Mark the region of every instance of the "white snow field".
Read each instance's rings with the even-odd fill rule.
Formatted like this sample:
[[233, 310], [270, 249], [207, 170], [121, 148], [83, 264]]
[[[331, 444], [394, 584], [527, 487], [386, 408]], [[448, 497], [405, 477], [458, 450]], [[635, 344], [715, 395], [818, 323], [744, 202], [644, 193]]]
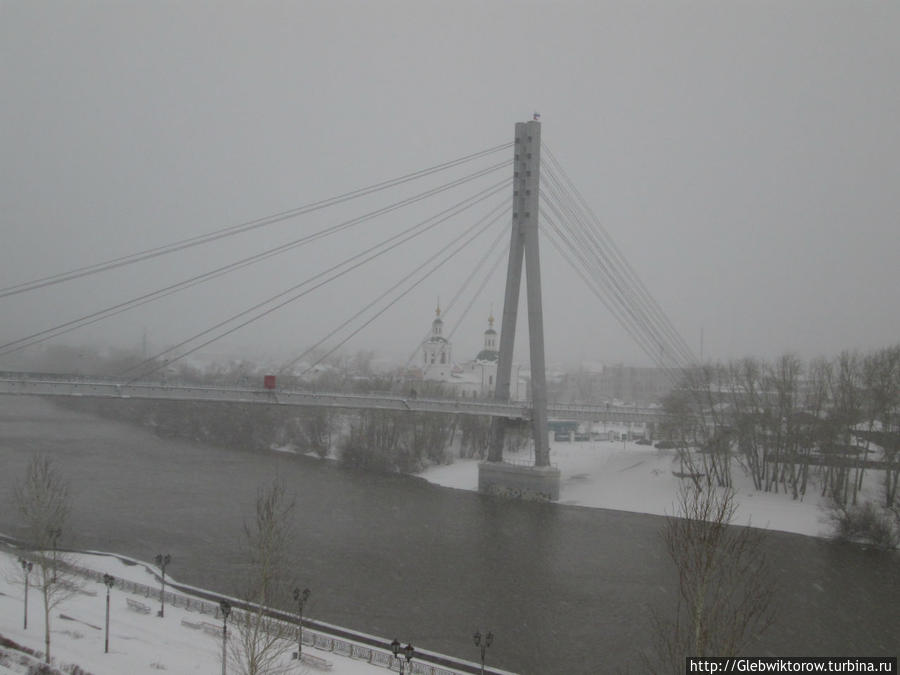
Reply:
[[[672, 474], [679, 469], [675, 452], [629, 442], [613, 441], [569, 442], [552, 441], [550, 460], [561, 471], [561, 486], [559, 503], [660, 515], [673, 515], [679, 479]], [[752, 480], [733, 462], [732, 474], [740, 506], [733, 521], [737, 524], [751, 524], [756, 527], [814, 536], [827, 536], [829, 529], [828, 517], [815, 483], [809, 486], [803, 501], [795, 500], [789, 494], [755, 491]], [[453, 464], [430, 466], [420, 475], [430, 482], [448, 487], [477, 491], [478, 473], [477, 460], [456, 459]], [[880, 472], [868, 471], [863, 493], [866, 497], [878, 500]]]
[[[85, 580], [82, 589], [53, 609], [51, 616], [51, 664], [62, 672], [71, 672], [74, 665], [93, 675], [187, 674], [192, 673], [216, 674], [221, 672], [222, 619], [197, 611], [199, 603], [193, 601], [194, 611], [166, 604], [164, 618], [158, 617], [159, 599], [121, 590], [119, 582], [111, 591], [109, 653], [104, 653], [104, 635], [106, 588], [101, 581]], [[24, 587], [16, 555], [0, 549], [0, 635], [35, 652], [42, 652], [44, 645], [44, 624], [42, 603], [38, 592], [30, 587], [28, 602], [28, 629], [23, 631], [23, 603]], [[389, 671], [385, 666], [391, 659], [386, 651], [377, 655], [385, 665], [379, 665], [313, 647], [304, 641], [302, 665], [291, 659], [294, 649], [287, 652], [283, 661], [285, 674], [328, 672], [337, 675], [386, 675]], [[158, 581], [145, 564], [137, 561], [122, 562], [117, 556], [99, 555], [74, 555], [70, 561], [80, 567], [111, 575], [122, 581], [158, 587]], [[11, 648], [0, 647], [0, 675], [25, 673], [41, 661]], [[452, 675], [455, 671], [436, 668], [437, 673]], [[238, 672], [230, 663], [228, 672]], [[393, 661], [393, 672], [397, 672], [397, 662]], [[305, 637], [311, 632], [304, 629]]]

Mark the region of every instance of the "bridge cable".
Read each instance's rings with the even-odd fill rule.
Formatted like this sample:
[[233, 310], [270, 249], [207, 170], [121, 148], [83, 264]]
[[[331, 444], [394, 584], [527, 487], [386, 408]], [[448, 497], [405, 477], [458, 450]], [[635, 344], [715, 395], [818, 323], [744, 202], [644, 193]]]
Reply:
[[[653, 342], [672, 352], [673, 350], [667, 338], [661, 334], [659, 328], [654, 326], [652, 320], [646, 313], [634, 300], [633, 294], [629, 293], [627, 282], [615, 274], [615, 270], [610, 268], [610, 264], [603, 251], [597, 249], [582, 228], [572, 228], [570, 220], [560, 211], [566, 207], [559, 207], [554, 199], [549, 198], [545, 200], [548, 208], [554, 212], [561, 221], [569, 225], [568, 230], [577, 241], [577, 248], [582, 256], [592, 253], [598, 258], [597, 264], [592, 265], [584, 263], [596, 278], [602, 279], [601, 283], [611, 297], [617, 301], [641, 330], [648, 335]], [[551, 187], [549, 194], [554, 194]]]
[[449, 247], [467, 235], [474, 229], [482, 225], [489, 219], [486, 229], [497, 222], [511, 207], [500, 204], [481, 219], [464, 231], [440, 250], [403, 277], [389, 288], [326, 335], [299, 355], [286, 362], [278, 368], [278, 372], [282, 373], [313, 352], [320, 346], [390, 294], [438, 257]]
[[[667, 346], [672, 353], [678, 354], [677, 342], [672, 342], [672, 335], [663, 335], [667, 332], [648, 310], [646, 305], [634, 292], [634, 285], [625, 279], [601, 243], [595, 238], [578, 213], [573, 213], [570, 202], [559, 196], [556, 189], [552, 184], [555, 179], [551, 174], [547, 177], [551, 179], [545, 182], [545, 190], [557, 200], [559, 209], [565, 212], [565, 217], [558, 210], [557, 213], [582, 246], [591, 251], [598, 258], [599, 269], [605, 272], [609, 283], [615, 286], [615, 292], [629, 307], [632, 314], [637, 314], [636, 318], [653, 337], [658, 344]], [[554, 208], [553, 200], [548, 200]]]
[[604, 259], [603, 252], [592, 248], [593, 243], [585, 232], [577, 227], [572, 227], [570, 222], [566, 221], [564, 228], [570, 231], [577, 242], [578, 247], [588, 255], [592, 255], [594, 262], [589, 267], [594, 277], [600, 280], [607, 293], [621, 304], [635, 323], [659, 349], [661, 353], [671, 355], [674, 360], [680, 364], [690, 358], [680, 354], [677, 346], [666, 333], [665, 328], [655, 321], [643, 304], [636, 300], [631, 289], [615, 268], [610, 268], [609, 261]]
[[663, 352], [669, 354], [681, 364], [690, 363], [691, 355], [680, 348], [678, 340], [671, 333], [665, 323], [661, 323], [648, 307], [640, 299], [635, 297], [633, 289], [615, 268], [603, 263], [606, 258], [603, 250], [591, 249], [591, 245], [596, 245], [589, 233], [578, 227], [571, 228], [581, 245], [591, 250], [601, 264], [599, 270], [608, 278], [607, 282], [612, 292], [617, 294], [627, 306], [630, 314], [634, 315], [638, 322]]
[[[624, 270], [625, 276], [629, 277], [637, 290], [643, 295], [647, 302], [655, 305], [661, 316], [665, 319], [665, 316], [645, 287], [625, 257], [618, 248], [609, 233], [602, 225], [561, 164], [549, 148], [545, 148], [551, 169], [551, 174], [555, 174], [553, 166], [561, 178], [551, 175], [574, 208], [579, 214], [579, 220], [583, 223], [592, 223], [600, 237], [604, 240], [611, 259]], [[587, 224], [586, 229], [591, 229]]]
[[678, 358], [689, 362], [691, 354], [680, 350], [677, 335], [668, 330], [666, 324], [661, 322], [641, 296], [634, 292], [635, 284], [626, 279], [614, 261], [610, 259], [607, 249], [599, 242], [584, 222], [581, 215], [572, 212], [571, 203], [559, 195], [553, 184], [555, 178], [551, 175], [550, 180], [545, 182], [545, 190], [559, 202], [558, 208], [568, 214], [564, 217], [558, 210], [557, 213], [566, 224], [575, 237], [579, 239], [580, 245], [593, 252], [600, 264], [599, 268], [604, 271], [610, 281], [616, 288], [615, 293], [623, 298], [628, 305], [631, 312], [637, 314], [636, 318], [653, 337], [654, 341]]
[[[505, 179], [472, 197], [422, 222], [331, 267], [278, 294], [239, 313], [123, 371], [121, 376], [155, 362], [159, 358], [264, 306], [359, 258], [364, 258], [351, 266], [336, 273], [327, 279], [306, 290], [291, 297], [210, 339], [173, 358], [157, 364], [152, 368], [130, 380], [132, 382], [177, 361], [287, 305], [393, 249], [430, 230], [471, 207], [497, 194], [508, 187], [511, 179]], [[369, 254], [399, 237], [404, 237], [380, 251]], [[441, 214], [448, 214], [436, 220]]]
[[[451, 312], [456, 303], [464, 293], [469, 284], [477, 275], [490, 255], [500, 244], [508, 234], [508, 230], [502, 229], [468, 276], [456, 291], [445, 307], [443, 312], [445, 316]], [[498, 264], [503, 257], [505, 251], [501, 248], [499, 255], [489, 269], [487, 274], [464, 310], [453, 326], [448, 337], [450, 339], [464, 319], [475, 300], [479, 296], [487, 282], [495, 272]], [[423, 343], [427, 340], [431, 333], [429, 328], [418, 342], [403, 366], [402, 371], [406, 372], [417, 355]], [[513, 208], [509, 206], [503, 215], [508, 215]]]
[[509, 148], [513, 143], [505, 143], [418, 171], [329, 198], [207, 233], [68, 271], [0, 288], [0, 298], [22, 293], [80, 278], [211, 242], [296, 217], [339, 204], [424, 177]]
[[619, 323], [648, 357], [661, 368], [667, 370], [672, 366], [664, 359], [665, 352], [659, 353], [656, 348], [658, 344], [654, 337], [648, 333], [630, 306], [615, 291], [609, 284], [608, 280], [597, 273], [595, 264], [591, 262], [579, 242], [573, 242], [565, 230], [554, 223], [551, 216], [544, 214], [544, 220], [552, 225], [552, 230], [569, 250], [567, 256], [551, 238], [551, 242], [587, 283], [590, 290], [599, 297]]
[[[498, 252], [482, 281], [459, 316], [448, 334], [448, 340], [452, 338], [463, 321], [468, 314], [475, 302], [480, 296], [487, 284], [498, 269], [500, 263], [509, 250], [501, 247]], [[504, 239], [509, 237], [509, 233], [507, 229], [503, 229], [495, 242], [486, 253], [497, 251], [499, 245]]]
[[509, 164], [509, 162], [503, 162], [461, 178], [357, 217], [329, 227], [182, 281], [137, 297], [7, 343], [0, 346], [0, 355], [14, 352], [116, 315], [224, 275], [231, 272], [356, 226], [382, 215], [386, 214], [489, 174]]
[[[591, 271], [591, 266], [584, 252], [554, 220], [552, 216], [546, 211], [546, 207], [542, 207], [541, 218], [542, 224], [550, 226], [542, 228], [542, 232], [546, 235], [551, 244], [563, 258], [585, 282], [590, 290], [599, 297], [607, 308], [643, 350], [645, 337], [637, 328], [624, 312], [624, 308], [618, 304], [615, 297]], [[598, 290], [597, 286], [601, 286], [602, 290]]]
[[629, 279], [631, 286], [644, 303], [655, 320], [661, 325], [677, 347], [677, 351], [690, 363], [696, 363], [697, 360], [692, 351], [655, 299], [649, 292], [631, 265], [622, 253], [567, 173], [550, 148], [546, 147], [546, 152], [552, 172], [558, 172], [564, 185], [568, 187], [567, 191], [574, 195], [573, 203], [581, 206], [581, 212], [585, 215], [584, 222], [593, 225], [592, 231], [605, 243], [611, 257], [621, 269], [624, 278]]
[[[610, 293], [608, 289], [604, 292], [598, 289], [597, 285], [603, 286], [604, 282], [591, 272], [592, 268], [584, 252], [555, 222], [551, 216], [542, 210], [542, 220], [551, 227], [543, 229], [546, 234], [554, 233], [561, 243], [557, 243], [556, 238], [548, 236], [550, 243], [584, 280], [588, 286], [614, 316], [652, 361], [665, 370], [669, 370], [665, 363], [661, 360], [652, 347], [652, 342], [648, 342], [646, 335], [639, 328], [615, 295]], [[565, 246], [568, 250], [568, 254], [562, 250], [561, 246]], [[575, 264], [575, 261], [581, 262], [580, 266]]]
[[336, 351], [352, 338], [387, 311], [391, 307], [413, 290], [476, 239], [491, 227], [498, 219], [493, 219], [472, 236], [443, 259], [411, 286], [393, 300], [386, 306], [362, 325], [341, 341], [334, 347], [320, 357], [301, 374], [301, 377], [305, 375], [325, 359]]
[[[640, 318], [633, 309], [609, 282], [607, 278], [598, 272], [596, 263], [592, 263], [585, 250], [584, 244], [579, 241], [573, 241], [565, 228], [557, 225], [552, 216], [544, 210], [543, 219], [550, 225], [558, 238], [570, 251], [569, 255], [565, 255], [566, 259], [587, 282], [594, 293], [602, 293], [604, 303], [613, 315], [645, 352], [655, 361], [660, 362], [653, 347], [657, 344], [654, 337], [647, 331]], [[544, 203], [549, 207], [553, 206], [549, 201]], [[580, 263], [580, 267], [574, 263]]]

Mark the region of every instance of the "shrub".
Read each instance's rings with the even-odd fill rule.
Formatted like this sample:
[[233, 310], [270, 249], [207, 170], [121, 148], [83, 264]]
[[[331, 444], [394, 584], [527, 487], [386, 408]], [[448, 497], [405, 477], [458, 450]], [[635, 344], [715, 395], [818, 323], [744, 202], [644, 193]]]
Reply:
[[891, 513], [876, 506], [871, 502], [867, 502], [861, 505], [853, 506], [833, 504], [831, 508], [831, 517], [834, 527], [834, 538], [840, 541], [846, 541], [869, 544], [881, 549], [894, 549], [900, 545], [900, 534], [896, 520]]

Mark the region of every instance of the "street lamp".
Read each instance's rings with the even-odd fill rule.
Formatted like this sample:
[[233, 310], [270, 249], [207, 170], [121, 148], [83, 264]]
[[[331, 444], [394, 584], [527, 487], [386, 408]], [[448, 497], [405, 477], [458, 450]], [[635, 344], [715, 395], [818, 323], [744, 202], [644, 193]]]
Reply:
[[106, 597], [106, 608], [105, 631], [105, 647], [104, 652], [108, 654], [109, 636], [110, 599], [110, 590], [114, 583], [114, 577], [108, 574], [103, 574], [103, 582], [107, 588]]
[[23, 629], [27, 631], [28, 601], [28, 593], [29, 575], [33, 568], [33, 562], [28, 561], [23, 558], [19, 557], [18, 560], [22, 567], [25, 578], [24, 612]]
[[226, 600], [222, 600], [220, 603], [220, 607], [223, 617], [223, 636], [222, 659], [222, 675], [226, 675], [227, 649], [227, 620], [231, 610], [231, 604]]
[[298, 588], [294, 588], [293, 592], [293, 596], [298, 605], [298, 647], [297, 656], [298, 662], [301, 658], [302, 652], [302, 617], [304, 605], [310, 595], [310, 590], [305, 587], [302, 591]]
[[[408, 643], [405, 647], [401, 647], [401, 643], [395, 638], [390, 645], [394, 656], [400, 663], [400, 668], [398, 672], [402, 673], [407, 672], [407, 673], [411, 672], [411, 667], [410, 663], [413, 658], [414, 652], [414, 647]], [[405, 670], [401, 659], [401, 655], [405, 656], [406, 660], [406, 667]]]
[[476, 630], [473, 636], [474, 643], [476, 647], [480, 647], [481, 661], [481, 675], [484, 675], [486, 649], [491, 646], [493, 639], [493, 634], [489, 630], [486, 635], [482, 636], [480, 630]]
[[156, 554], [155, 559], [156, 564], [161, 570], [162, 577], [161, 586], [161, 608], [158, 614], [159, 617], [164, 617], [164, 605], [165, 581], [166, 567], [171, 561], [171, 556], [168, 554]]

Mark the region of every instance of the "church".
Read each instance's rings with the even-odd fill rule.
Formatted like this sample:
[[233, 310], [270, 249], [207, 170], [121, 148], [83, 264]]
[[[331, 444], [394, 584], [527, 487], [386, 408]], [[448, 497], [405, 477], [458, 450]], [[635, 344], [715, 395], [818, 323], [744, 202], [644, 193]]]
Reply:
[[[440, 308], [438, 304], [432, 324], [431, 333], [421, 346], [420, 368], [410, 373], [411, 377], [422, 381], [439, 383], [446, 388], [449, 394], [467, 398], [489, 398], [493, 396], [496, 381], [499, 356], [499, 335], [493, 327], [494, 319], [492, 312], [488, 318], [488, 326], [483, 335], [483, 347], [474, 359], [457, 364], [452, 361], [452, 345], [444, 335]], [[521, 378], [521, 367], [513, 363], [510, 390], [510, 400], [523, 400], [527, 391], [527, 383]]]

